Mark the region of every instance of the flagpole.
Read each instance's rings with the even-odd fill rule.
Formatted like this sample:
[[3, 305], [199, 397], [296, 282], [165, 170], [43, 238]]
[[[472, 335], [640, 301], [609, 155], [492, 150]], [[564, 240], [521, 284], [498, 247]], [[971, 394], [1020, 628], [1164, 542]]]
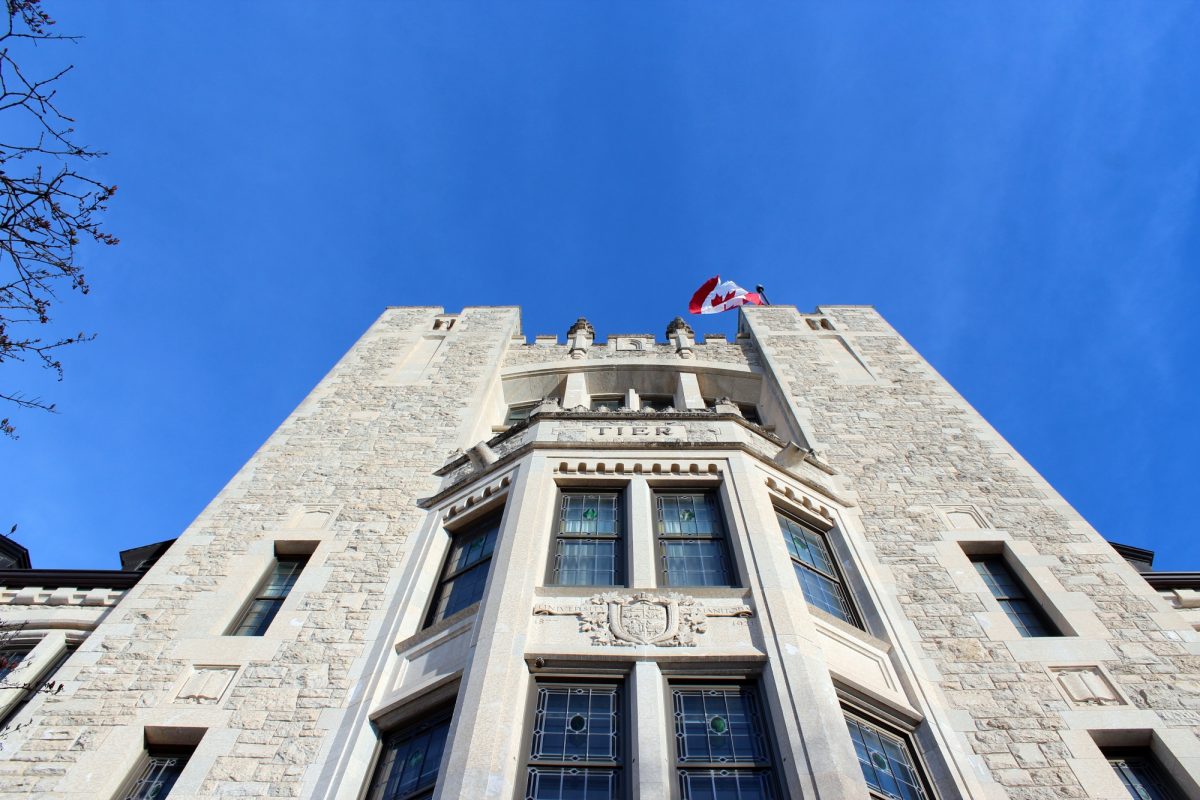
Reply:
[[771, 305], [768, 299], [763, 286], [761, 285], [756, 285], [756, 291], [760, 297], [763, 301], [764, 305]]

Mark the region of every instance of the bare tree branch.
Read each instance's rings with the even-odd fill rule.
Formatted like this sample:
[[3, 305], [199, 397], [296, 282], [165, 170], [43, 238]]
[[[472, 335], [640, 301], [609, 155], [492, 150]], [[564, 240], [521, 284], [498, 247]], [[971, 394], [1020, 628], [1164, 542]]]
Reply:
[[[46, 337], [36, 331], [51, 322], [51, 312], [63, 286], [87, 295], [89, 287], [76, 253], [81, 242], [86, 240], [105, 245], [117, 245], [118, 239], [101, 228], [99, 218], [117, 189], [84, 174], [81, 166], [106, 154], [75, 142], [74, 120], [60, 109], [56, 101], [57, 84], [73, 69], [70, 65], [44, 77], [31, 77], [18, 65], [18, 46], [50, 41], [74, 41], [78, 38], [53, 33], [54, 20], [42, 9], [42, 0], [4, 0], [7, 13], [6, 25], [0, 29], [0, 117], [4, 131], [27, 131], [27, 141], [8, 133], [0, 144], [0, 365], [7, 361], [31, 362], [53, 371], [61, 379], [62, 365], [56, 352], [62, 347], [92, 340], [94, 333]], [[0, 389], [0, 400], [19, 407], [54, 411], [54, 405], [16, 391]], [[14, 427], [8, 418], [0, 420], [0, 434], [16, 438]]]

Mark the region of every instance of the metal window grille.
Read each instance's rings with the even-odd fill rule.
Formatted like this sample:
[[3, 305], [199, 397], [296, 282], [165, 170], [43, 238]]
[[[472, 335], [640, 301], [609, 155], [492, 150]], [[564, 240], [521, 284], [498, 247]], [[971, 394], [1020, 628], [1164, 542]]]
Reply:
[[723, 524], [711, 492], [697, 493], [655, 493], [656, 529], [664, 583], [668, 586], [733, 586], [733, 574]]
[[792, 561], [795, 573], [807, 602], [812, 605], [851, 624], [861, 628], [861, 623], [856, 614], [841, 576], [829, 550], [825, 535], [777, 511], [777, 519]]
[[972, 556], [975, 568], [1008, 617], [1024, 637], [1059, 636], [1058, 632], [1001, 556]]
[[527, 774], [525, 800], [618, 800], [624, 795], [622, 782], [623, 750], [623, 720], [620, 687], [612, 684], [547, 684], [539, 684]]
[[1130, 796], [1136, 800], [1182, 800], [1183, 795], [1164, 773], [1153, 757], [1141, 750], [1131, 750], [1118, 753], [1107, 752], [1108, 760]]
[[451, 721], [451, 711], [447, 709], [435, 713], [420, 721], [389, 734], [384, 739], [382, 752], [365, 800], [422, 800], [433, 796], [441, 760], [445, 749]]
[[683, 800], [698, 800], [712, 798], [735, 798], [739, 800], [767, 800], [778, 797], [773, 774], [772, 748], [768, 739], [767, 726], [756, 691], [751, 686], [718, 686], [714, 687], [677, 687], [672, 690], [677, 775]]
[[240, 636], [259, 636], [264, 635], [298, 578], [309, 558], [307, 555], [277, 557], [272, 573], [260, 587], [231, 635]]
[[908, 743], [904, 740], [858, 718], [846, 714], [846, 722], [868, 788], [884, 797], [899, 800], [929, 800], [922, 779], [914, 763]]
[[565, 492], [561, 495], [557, 528], [553, 583], [559, 585], [594, 586], [623, 585], [623, 541], [620, 494], [616, 492], [601, 493]]
[[498, 513], [471, 528], [453, 535], [450, 549], [432, 603], [427, 627], [468, 607], [482, 599], [490, 567], [490, 563], [502, 519]]
[[123, 800], [162, 800], [168, 796], [181, 774], [191, 754], [191, 749], [167, 750], [148, 750], [148, 759], [128, 791], [121, 796]]

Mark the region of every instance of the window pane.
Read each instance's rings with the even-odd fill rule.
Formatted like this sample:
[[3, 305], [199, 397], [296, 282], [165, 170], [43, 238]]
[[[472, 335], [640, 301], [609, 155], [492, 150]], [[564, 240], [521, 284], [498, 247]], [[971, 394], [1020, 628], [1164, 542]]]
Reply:
[[499, 517], [490, 521], [486, 526], [455, 538], [447, 564], [446, 575], [450, 575], [490, 558], [494, 548], [499, 529]]
[[123, 796], [124, 800], [160, 800], [166, 798], [177, 781], [188, 760], [188, 754], [157, 754], [152, 752], [144, 769], [129, 792]]
[[619, 497], [618, 493], [604, 494], [576, 494], [572, 493], [561, 496], [559, 533], [582, 535], [618, 535], [619, 519]]
[[594, 411], [604, 410], [611, 411], [617, 411], [624, 405], [624, 398], [621, 396], [601, 396], [599, 397], [593, 396], [590, 402], [590, 408]]
[[264, 634], [282, 606], [283, 599], [255, 599], [251, 604], [240, 623], [232, 635], [247, 636], [260, 636]]
[[847, 716], [846, 720], [850, 735], [868, 786], [890, 798], [901, 800], [925, 800], [926, 796], [917, 775], [906, 742], [857, 719]]
[[1176, 800], [1182, 797], [1167, 781], [1156, 764], [1148, 758], [1140, 757], [1128, 757], [1124, 758], [1110, 758], [1109, 762], [1115, 771], [1132, 798], [1136, 800]]
[[619, 790], [620, 780], [620, 770], [585, 768], [560, 768], [532, 766], [528, 768], [527, 800], [615, 800], [621, 797]]
[[856, 624], [851, 615], [848, 605], [843, 596], [841, 586], [833, 581], [806, 567], [792, 563], [806, 601], [811, 605], [852, 624]]
[[723, 536], [723, 531], [717, 524], [716, 515], [708, 494], [676, 495], [656, 495], [656, 504], [658, 531], [659, 535], [680, 536]]
[[481, 600], [485, 589], [490, 561], [485, 561], [460, 574], [442, 584], [432, 619], [433, 622], [447, 618]]
[[618, 585], [619, 581], [617, 572], [618, 554], [618, 540], [560, 539], [558, 543], [555, 565], [555, 583], [559, 585], [588, 586]]
[[18, 668], [29, 653], [31, 648], [27, 647], [7, 647], [0, 650], [0, 679], [7, 677], [13, 670]]
[[836, 576], [836, 572], [826, 543], [822, 535], [781, 514], [776, 514], [790, 554], [793, 558], [803, 562], [828, 576]]
[[775, 796], [770, 787], [769, 777], [766, 773], [754, 771], [704, 770], [679, 770], [682, 797], [686, 800], [767, 800]]
[[724, 542], [720, 540], [662, 540], [661, 545], [665, 583], [669, 586], [731, 586]]
[[532, 750], [532, 760], [618, 762], [618, 712], [616, 687], [540, 686], [539, 691]]
[[974, 566], [986, 585], [1020, 633], [1027, 637], [1060, 635], [1040, 607], [1027, 591], [1001, 556], [972, 557]]
[[412, 797], [422, 789], [432, 790], [435, 785], [450, 726], [451, 719], [447, 716], [425, 724], [417, 725], [391, 735], [385, 740], [380, 760], [368, 794], [368, 800], [397, 800]]
[[760, 763], [767, 761], [767, 753], [762, 724], [753, 694], [741, 688], [725, 689], [677, 689], [673, 691], [678, 760], [682, 762], [723, 763], [731, 762]]
[[280, 598], [286, 597], [294, 585], [308, 559], [308, 557], [277, 557], [275, 568], [259, 596], [261, 597]]

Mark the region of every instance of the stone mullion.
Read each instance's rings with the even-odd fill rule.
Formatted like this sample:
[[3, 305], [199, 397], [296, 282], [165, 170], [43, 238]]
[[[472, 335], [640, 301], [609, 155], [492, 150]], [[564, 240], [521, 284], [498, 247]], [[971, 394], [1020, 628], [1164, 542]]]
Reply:
[[776, 744], [783, 760], [779, 771], [786, 795], [793, 797], [833, 798], [866, 798], [867, 790], [848, 734], [844, 735], [845, 722], [822, 649], [819, 634], [808, 610], [777, 525], [761, 474], [743, 455], [731, 459], [727, 485], [734, 511], [729, 527], [739, 539], [750, 577], [750, 587], [769, 665], [762, 680], [775, 731]]
[[630, 588], [652, 588], [657, 585], [658, 565], [657, 545], [654, 530], [654, 511], [650, 489], [645, 478], [640, 475], [635, 475], [631, 479], [628, 491], [629, 512], [627, 538], [630, 563], [628, 571]]
[[659, 798], [670, 798], [673, 784], [670, 739], [670, 713], [667, 706], [666, 686], [657, 663], [652, 661], [637, 661], [629, 676], [630, 718], [627, 735], [631, 745], [629, 749], [630, 767], [628, 771], [634, 797]]
[[514, 784], [523, 777], [520, 771], [526, 748], [525, 709], [531, 682], [524, 657], [537, 585], [542, 584], [540, 567], [544, 566], [550, 520], [543, 511], [554, 507], [555, 485], [547, 479], [548, 467], [543, 456], [534, 456], [522, 467], [507, 504], [503, 526], [493, 557], [488, 585], [474, 627], [471, 652], [457, 700], [449, 748], [435, 798], [511, 798]]

